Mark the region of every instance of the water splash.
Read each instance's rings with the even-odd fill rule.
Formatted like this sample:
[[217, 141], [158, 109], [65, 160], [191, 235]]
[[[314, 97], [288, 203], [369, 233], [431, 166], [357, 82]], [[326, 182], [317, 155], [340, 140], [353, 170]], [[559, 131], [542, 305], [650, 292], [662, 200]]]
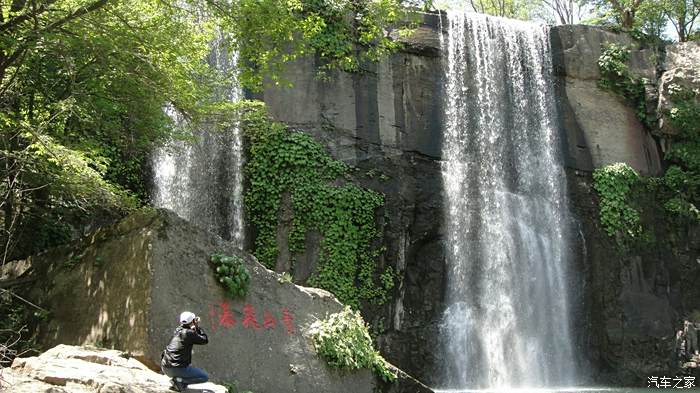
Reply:
[[[244, 240], [243, 208], [242, 197], [243, 180], [242, 176], [243, 156], [242, 136], [239, 127], [235, 124], [223, 130], [216, 122], [208, 123], [204, 120], [197, 128], [194, 141], [175, 141], [155, 152], [153, 158], [154, 177], [153, 204], [158, 207], [171, 209], [184, 218], [197, 225], [234, 242], [235, 246], [242, 247]], [[209, 64], [232, 76], [231, 83], [218, 93], [223, 98], [233, 101], [241, 99], [243, 95], [242, 90], [235, 78], [236, 55], [227, 53], [220, 36], [212, 45], [212, 50], [208, 59]], [[184, 125], [185, 121], [174, 110], [166, 109], [166, 113], [179, 125]]]
[[448, 11], [447, 35], [443, 40], [446, 73], [445, 132], [442, 175], [446, 192], [448, 247], [448, 278], [447, 307], [442, 324], [442, 335], [445, 339], [444, 389], [456, 389], [568, 386], [576, 379], [569, 318], [569, 295], [567, 290], [569, 218], [564, 171], [559, 154], [559, 142], [556, 130], [548, 35], [544, 26], [461, 11]]

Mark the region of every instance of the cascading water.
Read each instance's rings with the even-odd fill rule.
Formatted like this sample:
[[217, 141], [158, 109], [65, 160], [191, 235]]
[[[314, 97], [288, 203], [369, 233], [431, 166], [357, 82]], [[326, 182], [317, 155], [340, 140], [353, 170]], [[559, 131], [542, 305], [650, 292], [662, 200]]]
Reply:
[[[195, 224], [234, 242], [237, 246], [242, 247], [244, 238], [242, 191], [242, 170], [243, 160], [242, 137], [239, 127], [234, 125], [225, 129], [214, 123], [203, 122], [199, 125], [193, 142], [176, 141], [156, 151], [153, 158], [154, 178], [153, 202], [155, 206], [171, 209], [184, 218]], [[211, 65], [231, 76], [231, 85], [219, 94], [232, 102], [242, 98], [242, 91], [235, 79], [236, 56], [228, 53], [218, 39], [213, 45], [208, 60]], [[177, 124], [184, 125], [184, 120], [174, 111], [167, 111]]]
[[446, 192], [449, 273], [446, 310], [441, 332], [445, 342], [443, 388], [453, 390], [567, 386], [574, 382], [575, 368], [570, 328], [567, 277], [569, 220], [564, 171], [559, 152], [547, 30], [544, 26], [464, 12], [448, 12], [448, 26], [443, 43], [446, 65], [445, 133], [442, 174]]

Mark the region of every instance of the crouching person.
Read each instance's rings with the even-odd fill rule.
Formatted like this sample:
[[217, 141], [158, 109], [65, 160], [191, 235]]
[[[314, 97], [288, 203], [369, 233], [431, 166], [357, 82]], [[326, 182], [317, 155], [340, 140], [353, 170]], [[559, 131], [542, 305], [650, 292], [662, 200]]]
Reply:
[[199, 318], [192, 313], [185, 311], [180, 316], [180, 321], [181, 325], [177, 327], [171, 340], [163, 352], [161, 360], [161, 368], [164, 374], [171, 377], [171, 390], [182, 392], [186, 390], [188, 384], [202, 383], [208, 381], [208, 377], [207, 373], [200, 369], [191, 366], [192, 349], [193, 345], [202, 345], [208, 343], [208, 337], [199, 326]]

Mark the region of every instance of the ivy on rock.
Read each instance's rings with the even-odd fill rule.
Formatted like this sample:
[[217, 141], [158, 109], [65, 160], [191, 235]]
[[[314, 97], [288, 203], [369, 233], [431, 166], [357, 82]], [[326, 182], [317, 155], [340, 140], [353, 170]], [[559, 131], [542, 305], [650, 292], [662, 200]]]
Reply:
[[630, 166], [624, 163], [617, 163], [595, 170], [593, 174], [594, 186], [600, 197], [600, 222], [610, 237], [620, 233], [633, 237], [638, 236], [641, 232], [640, 213], [630, 205], [630, 195], [633, 187], [640, 182], [640, 177]]
[[[654, 240], [648, 237], [654, 232], [649, 230], [658, 223], [643, 222], [642, 216], [652, 217], [656, 215], [648, 206], [663, 206], [665, 215], [659, 217], [673, 227], [682, 227], [689, 224], [694, 225], [700, 222], [698, 191], [700, 185], [700, 92], [671, 83], [668, 88], [673, 106], [666, 114], [676, 134], [667, 136], [670, 142], [664, 158], [667, 168], [663, 177], [640, 177], [628, 164], [616, 163], [596, 170], [593, 175], [594, 187], [600, 197], [600, 221], [608, 235], [616, 237], [621, 247], [639, 239], [645, 244]], [[645, 113], [644, 80], [631, 75], [627, 63], [629, 59], [629, 49], [613, 44], [605, 47], [598, 63], [601, 73], [600, 87], [617, 93], [636, 106], [638, 116], [648, 128], [652, 125]]]
[[647, 126], [650, 126], [651, 120], [647, 116], [645, 97], [645, 79], [634, 77], [631, 73], [627, 64], [629, 60], [630, 51], [627, 47], [615, 44], [609, 44], [604, 47], [601, 55], [598, 60], [598, 64], [601, 74], [601, 78], [598, 82], [598, 86], [603, 89], [608, 90], [620, 95], [632, 104], [635, 108], [636, 114], [639, 120]]
[[677, 218], [695, 223], [700, 222], [700, 211], [698, 207], [700, 203], [700, 145], [700, 91], [696, 90], [685, 89], [675, 83], [668, 87], [671, 92], [671, 99], [674, 105], [669, 114], [671, 122], [678, 134], [672, 137], [670, 146], [665, 157], [670, 164], [661, 183], [665, 188], [661, 190], [666, 198], [664, 207]]
[[[649, 222], [649, 216], [656, 207], [662, 205], [661, 218], [673, 227], [678, 228], [689, 224], [696, 225], [700, 220], [698, 192], [700, 188], [700, 137], [700, 105], [696, 99], [696, 93], [673, 100], [675, 105], [670, 112], [671, 119], [678, 131], [678, 135], [672, 137], [672, 143], [665, 156], [666, 161], [669, 165], [662, 177], [641, 177], [626, 163], [617, 163], [597, 169], [593, 172], [594, 188], [600, 197], [599, 206], [600, 222], [609, 236], [616, 237], [620, 246], [629, 246], [630, 242], [640, 240], [644, 243], [648, 243], [652, 226], [658, 226], [658, 222]], [[646, 223], [641, 217], [647, 216]]]
[[309, 279], [309, 284], [331, 291], [343, 303], [356, 307], [363, 301], [383, 303], [394, 282], [392, 269], [379, 273], [375, 262], [380, 251], [373, 245], [379, 238], [374, 212], [385, 204], [383, 195], [350, 182], [350, 167], [344, 163], [333, 159], [320, 144], [307, 134], [289, 129], [283, 124], [269, 119], [261, 103], [249, 103], [243, 119], [244, 131], [250, 142], [250, 155], [245, 167], [249, 185], [244, 199], [249, 220], [256, 227], [255, 256], [269, 268], [274, 268], [278, 256], [277, 239], [278, 215], [284, 195], [290, 196], [293, 213], [293, 226], [288, 238], [290, 251], [297, 253], [304, 250], [306, 234], [313, 229], [321, 235], [321, 249], [315, 274]]

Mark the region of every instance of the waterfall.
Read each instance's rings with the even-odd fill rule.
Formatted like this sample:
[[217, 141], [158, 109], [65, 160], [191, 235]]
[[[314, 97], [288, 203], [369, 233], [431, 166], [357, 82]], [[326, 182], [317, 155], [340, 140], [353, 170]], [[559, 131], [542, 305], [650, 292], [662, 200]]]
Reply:
[[444, 389], [460, 390], [488, 388], [548, 387], [570, 385], [575, 381], [574, 355], [570, 329], [568, 280], [569, 246], [569, 218], [564, 169], [559, 150], [547, 28], [535, 24], [456, 11], [449, 12], [443, 48], [446, 58], [445, 132], [442, 174], [446, 195], [446, 207], [448, 280], [446, 297], [447, 305], [441, 328], [444, 342]]
[[[238, 126], [234, 125], [223, 129], [213, 120], [198, 123], [193, 141], [174, 141], [156, 151], [153, 156], [154, 179], [152, 201], [155, 206], [173, 210], [180, 216], [197, 225], [234, 242], [238, 247], [242, 247], [244, 239], [242, 191], [243, 176], [242, 172], [243, 160], [242, 135]], [[240, 100], [243, 95], [242, 90], [235, 79], [236, 55], [227, 53], [220, 38], [213, 43], [208, 62], [222, 72], [230, 75], [231, 84], [218, 93], [220, 97], [232, 101]], [[178, 126], [185, 126], [185, 121], [173, 110], [165, 109]]]

